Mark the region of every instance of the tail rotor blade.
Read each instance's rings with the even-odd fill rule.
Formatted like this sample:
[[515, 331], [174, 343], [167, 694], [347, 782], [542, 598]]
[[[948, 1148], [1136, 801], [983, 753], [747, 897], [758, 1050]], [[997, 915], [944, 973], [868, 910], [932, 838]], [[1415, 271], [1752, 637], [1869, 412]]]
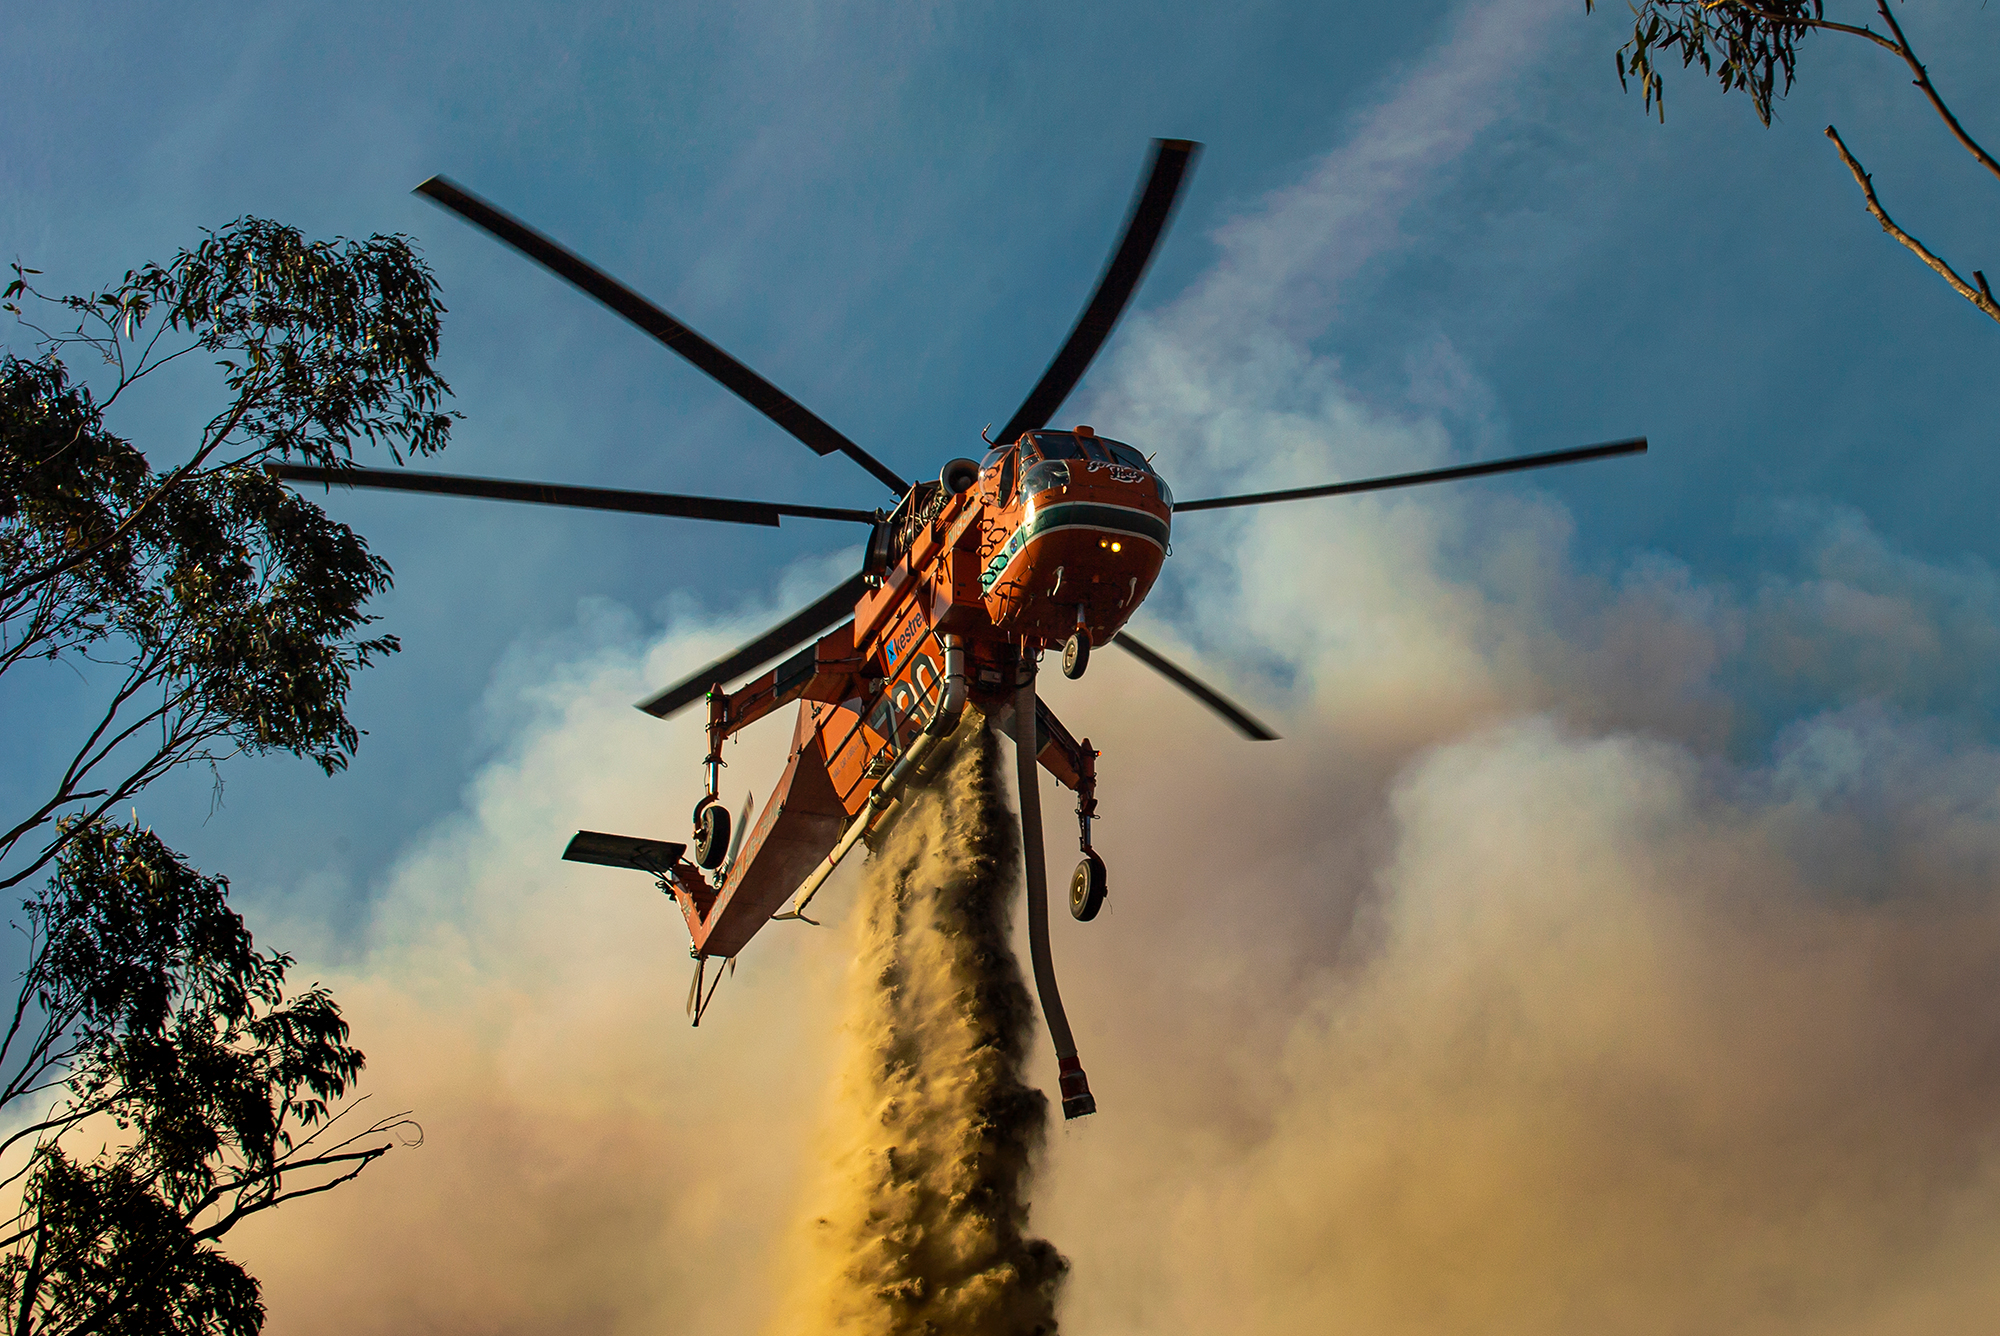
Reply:
[[1316, 486], [1174, 503], [1173, 511], [1176, 515], [1206, 510], [1360, 493], [1561, 465], [1631, 454], [1644, 454], [1648, 448], [1647, 438], [1641, 437], [1579, 448], [1522, 456], [1418, 472]]
[[820, 455], [842, 452], [900, 496], [909, 489], [898, 475], [788, 395], [668, 313], [554, 241], [444, 177], [435, 175], [414, 189], [507, 244], [596, 299], [666, 345]]
[[1029, 395], [995, 439], [1003, 443], [1013, 442], [1024, 432], [1043, 428], [1074, 388], [1117, 323], [1140, 282], [1172, 214], [1201, 145], [1185, 140], [1155, 140], [1146, 180], [1134, 202], [1121, 239], [1094, 292], [1067, 339]]
[[786, 651], [853, 616], [855, 605], [866, 588], [864, 574], [857, 574], [775, 628], [636, 706], [662, 720], [704, 697], [712, 687], [726, 683], [764, 665]]
[[1213, 689], [1136, 639], [1127, 632], [1121, 631], [1113, 637], [1113, 642], [1187, 692], [1229, 723], [1247, 738], [1259, 741], [1278, 740], [1278, 735]]

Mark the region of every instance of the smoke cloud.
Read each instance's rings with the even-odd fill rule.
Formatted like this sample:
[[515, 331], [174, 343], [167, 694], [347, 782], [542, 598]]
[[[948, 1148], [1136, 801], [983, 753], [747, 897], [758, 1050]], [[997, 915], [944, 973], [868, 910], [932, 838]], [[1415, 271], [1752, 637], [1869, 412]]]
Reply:
[[[1995, 756], [1942, 749], [1866, 710], [1799, 729], [1768, 769], [1734, 773], [1661, 740], [1571, 735], [1544, 717], [1508, 724], [1426, 752], [1389, 787], [1387, 857], [1359, 892], [1334, 880], [1237, 881], [1230, 890], [1281, 939], [1310, 922], [1301, 892], [1359, 899], [1347, 919], [1266, 971], [1280, 986], [1196, 975], [1123, 1001], [1102, 1085], [1107, 1110], [1149, 1101], [1116, 1135], [1062, 1139], [1048, 1229], [1069, 1249], [1078, 1275], [1068, 1323], [1093, 1331], [1305, 1330], [1535, 1332], [1731, 1330], [1854, 1333], [1974, 1325], [1993, 1297], [1987, 1258], [2000, 1243], [1994, 1152], [2000, 1102], [2000, 1015], [1990, 986], [2000, 963], [2000, 919], [1993, 904]], [[1173, 1071], [1229, 1090], [1156, 1092]], [[1101, 995], [1073, 1009], [1102, 1018], [1112, 1003]], [[1152, 1088], [1128, 1091], [1135, 1067]]]
[[[1263, 748], [1238, 741], [1172, 688], [1111, 653], [1074, 685], [1043, 675], [1054, 710], [1099, 748], [1110, 901], [1092, 925], [1058, 921], [1054, 951], [1100, 1113], [1049, 1129], [1033, 1224], [1071, 1262], [1057, 1311], [1070, 1331], [1121, 1333], [1754, 1333], [1847, 1336], [1984, 1328], [2000, 1291], [2000, 754], [1991, 743], [1997, 585], [1983, 566], [1933, 564], [1887, 547], [1858, 516], [1798, 505], [1754, 588], [1703, 584], [1668, 553], [1637, 553], [1617, 571], [1579, 570], [1564, 509], [1523, 485], [1463, 487], [1181, 519], [1167, 579], [1135, 631], [1241, 696], [1287, 737]], [[810, 1330], [844, 1302], [833, 1275], [879, 1289], [907, 1278], [907, 1255], [868, 1230], [925, 1222], [952, 1158], [932, 1146], [894, 1187], [858, 1110], [890, 1107], [896, 1082], [959, 1081], [964, 1070], [883, 1064], [892, 1035], [981, 1043], [944, 1022], [949, 940], [920, 891], [984, 877], [923, 823], [815, 902], [855, 920], [823, 931], [774, 924], [745, 955], [699, 1030], [687, 1028], [678, 919], [641, 879], [554, 861], [576, 827], [671, 834], [695, 798], [696, 726], [634, 724], [628, 702], [772, 619], [765, 608], [724, 620], [681, 619], [656, 643], [614, 625], [596, 650], [507, 678], [488, 706], [507, 745], [469, 790], [462, 817], [412, 851], [383, 895], [368, 951], [328, 979], [351, 1010], [377, 1101], [418, 1110], [429, 1135], [341, 1192], [276, 1213], [232, 1245], [263, 1278], [276, 1333]], [[1218, 266], [1170, 307], [1131, 322], [1076, 418], [1148, 445], [1184, 495], [1397, 471], [1457, 457], [1442, 423], [1365, 404], [1310, 341], [1339, 315], [1343, 283], [1398, 243], [1398, 219], [1499, 122], [1554, 9], [1514, 0], [1475, 6], [1324, 162], [1224, 231]], [[1032, 1330], [1056, 1276], [1002, 1192], [996, 1227], [962, 1255], [967, 1278], [1015, 1260], [1016, 1330]], [[884, 989], [852, 1033], [843, 983], [912, 968], [879, 931], [889, 911], [908, 914], [929, 982]], [[740, 776], [775, 775], [788, 725], [775, 722], [730, 756]], [[1033, 1142], [1007, 1122], [998, 1179], [1014, 1183]], [[1025, 1080], [1052, 1090], [1055, 1061], [1032, 1030]], [[989, 1016], [999, 1069], [1019, 1017], [1010, 1000]], [[962, 821], [963, 788], [937, 809]]]

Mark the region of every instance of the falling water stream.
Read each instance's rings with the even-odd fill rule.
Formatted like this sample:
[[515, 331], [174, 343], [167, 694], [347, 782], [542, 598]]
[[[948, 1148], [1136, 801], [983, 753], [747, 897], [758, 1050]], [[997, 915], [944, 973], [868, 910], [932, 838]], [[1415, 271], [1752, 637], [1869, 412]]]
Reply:
[[1000, 783], [999, 746], [985, 720], [969, 709], [947, 770], [909, 803], [867, 865], [857, 912], [845, 1041], [826, 1139], [825, 1174], [809, 1207], [806, 1254], [797, 1266], [773, 1332], [1022, 1336], [1056, 1332], [1055, 1302], [1069, 1265], [1051, 1243], [1028, 1235], [1028, 1188], [1049, 1115], [1047, 1098], [1022, 1080], [1036, 1014], [1010, 943], [1011, 909], [1020, 885], [1020, 844]]

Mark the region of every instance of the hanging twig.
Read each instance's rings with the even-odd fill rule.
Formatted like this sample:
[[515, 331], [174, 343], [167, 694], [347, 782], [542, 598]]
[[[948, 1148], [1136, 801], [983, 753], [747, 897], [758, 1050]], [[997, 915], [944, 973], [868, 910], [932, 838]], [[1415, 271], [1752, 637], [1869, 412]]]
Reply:
[[1977, 288], [1965, 281], [1942, 259], [1897, 225], [1882, 208], [1869, 175], [1848, 149], [1833, 126], [1829, 125], [1824, 132], [1833, 142], [1840, 156], [1863, 191], [1867, 209], [1877, 220], [1885, 231], [1924, 261], [1965, 298], [1996, 321], [2000, 321], [2000, 308], [1980, 271], [1974, 271], [1979, 281]]
[[1878, 0], [1878, 8], [1896, 36], [1896, 45], [1890, 49], [1896, 50], [1916, 76], [1914, 83], [1922, 91], [1958, 141], [1988, 170], [2000, 177], [2000, 165], [1984, 148], [1971, 138], [1930, 82], [1926, 68], [1916, 57], [1906, 37], [1885, 0]]

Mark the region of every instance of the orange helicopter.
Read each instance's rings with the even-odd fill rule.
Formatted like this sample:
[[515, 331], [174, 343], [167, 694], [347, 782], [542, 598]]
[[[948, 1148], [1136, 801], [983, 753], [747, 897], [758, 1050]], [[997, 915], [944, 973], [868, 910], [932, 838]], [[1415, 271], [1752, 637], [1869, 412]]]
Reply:
[[[777, 627], [638, 705], [660, 719], [700, 702], [707, 708], [706, 784], [687, 843], [578, 831], [563, 858], [648, 872], [681, 909], [697, 963], [689, 1009], [697, 1025], [715, 989], [702, 987], [707, 961], [733, 960], [767, 922], [799, 918], [844, 856], [891, 820], [902, 795], [934, 774], [968, 702], [1016, 742], [1032, 968], [1058, 1059], [1064, 1117], [1096, 1109], [1057, 990], [1049, 943], [1037, 766], [1076, 794], [1081, 857], [1071, 881], [1070, 910], [1079, 921], [1094, 919], [1107, 895], [1106, 866], [1091, 844], [1099, 753], [1064, 726], [1036, 694], [1036, 670], [1042, 653], [1060, 647], [1065, 676], [1082, 677], [1094, 648], [1112, 643], [1175, 682], [1251, 740], [1276, 740], [1265, 725], [1122, 629], [1160, 575], [1176, 515], [1388, 489], [1644, 452], [1644, 438], [1405, 474], [1269, 492], [1179, 502], [1143, 451], [1082, 426], [1051, 432], [1045, 425], [1085, 372], [1130, 300], [1170, 219], [1200, 146], [1186, 140], [1159, 140], [1109, 265], [1059, 353], [981, 459], [951, 458], [934, 481], [911, 483], [693, 330], [561, 246], [440, 176], [415, 188], [611, 307], [738, 395], [818, 454], [846, 454], [899, 498], [884, 512], [345, 467], [267, 466], [283, 480], [458, 495], [769, 526], [789, 518], [853, 523], [870, 528], [864, 569]], [[783, 706], [799, 702], [787, 764], [752, 827], [748, 805], [734, 823], [719, 794], [723, 742]]]

